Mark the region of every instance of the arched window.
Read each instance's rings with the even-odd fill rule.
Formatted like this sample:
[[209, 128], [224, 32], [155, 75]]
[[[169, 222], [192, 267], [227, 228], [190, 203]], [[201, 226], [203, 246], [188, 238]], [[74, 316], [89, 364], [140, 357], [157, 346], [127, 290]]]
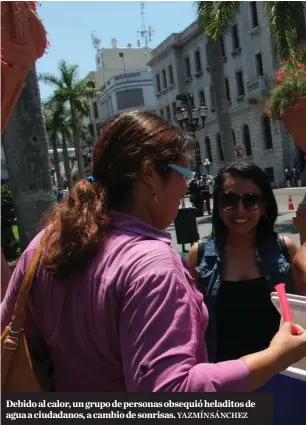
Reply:
[[236, 139], [234, 130], [232, 128], [232, 133], [234, 145], [236, 146]]
[[246, 156], [248, 156], [252, 155], [252, 149], [251, 142], [250, 133], [248, 125], [244, 124], [243, 127], [242, 134], [243, 132], [243, 141], [245, 148]]
[[205, 143], [206, 151], [206, 155], [210, 162], [212, 163], [212, 158], [211, 143], [209, 137], [205, 137]]
[[274, 148], [273, 147], [273, 142], [272, 135], [271, 124], [270, 119], [267, 114], [264, 114], [262, 117], [262, 127], [265, 145], [265, 147], [264, 147], [266, 150]]
[[220, 161], [224, 161], [224, 156], [222, 146], [220, 134], [221, 133], [217, 133], [216, 138], [218, 152]]

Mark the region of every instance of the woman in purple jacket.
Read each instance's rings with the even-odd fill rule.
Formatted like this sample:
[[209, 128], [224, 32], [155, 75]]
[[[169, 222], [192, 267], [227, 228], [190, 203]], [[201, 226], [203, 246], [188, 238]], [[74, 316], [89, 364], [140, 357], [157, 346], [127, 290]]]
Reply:
[[261, 386], [272, 376], [306, 355], [306, 333], [301, 327], [297, 336], [291, 334], [291, 324], [286, 324], [273, 339], [268, 349], [239, 359], [208, 365], [206, 348], [203, 336], [208, 322], [207, 310], [186, 267], [182, 263], [180, 257], [171, 247], [171, 237], [165, 230], [176, 216], [181, 198], [186, 192], [188, 183], [193, 176], [188, 167], [190, 149], [188, 137], [156, 115], [147, 112], [131, 111], [113, 118], [104, 128], [94, 149], [92, 178], [78, 181], [71, 192], [55, 209], [44, 230], [30, 244], [22, 256], [11, 279], [2, 307], [2, 327], [8, 324], [20, 285], [33, 254], [45, 231], [50, 234], [34, 280], [25, 326], [30, 348], [34, 357], [41, 360], [47, 347], [51, 354], [54, 367], [53, 379], [56, 391], [89, 391], [93, 392], [128, 391], [139, 392], [174, 391], [242, 391], [253, 390]]

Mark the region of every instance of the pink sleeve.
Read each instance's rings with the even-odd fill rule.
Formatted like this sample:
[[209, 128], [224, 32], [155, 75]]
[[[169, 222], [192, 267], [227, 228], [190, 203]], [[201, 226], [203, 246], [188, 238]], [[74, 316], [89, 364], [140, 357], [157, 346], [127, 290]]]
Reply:
[[5, 295], [12, 272], [4, 255], [2, 249], [1, 250], [1, 301], [3, 300]]
[[199, 346], [199, 338], [205, 338], [199, 331], [199, 323], [204, 317], [194, 299], [195, 293], [186, 287], [179, 273], [174, 271], [157, 272], [142, 278], [128, 288], [120, 318], [120, 334], [123, 365], [127, 391], [138, 392], [186, 392], [245, 391], [248, 385], [249, 371], [246, 363], [241, 360], [228, 361], [216, 364], [198, 363], [196, 359]]
[[15, 268], [13, 273], [10, 278], [6, 292], [3, 300], [1, 304], [1, 334], [7, 325], [8, 326], [17, 298], [25, 273], [26, 267], [26, 253], [25, 251], [18, 261]]
[[[23, 279], [26, 273], [27, 265], [31, 259], [34, 253], [34, 249], [29, 249], [24, 252], [20, 258], [12, 275], [3, 301], [1, 304], [1, 334], [5, 328], [9, 324]], [[45, 355], [46, 346], [43, 339], [39, 324], [35, 319], [35, 315], [32, 309], [31, 300], [29, 300], [27, 308], [25, 321], [24, 324], [24, 328], [26, 332], [27, 342], [31, 350], [31, 354], [38, 360]]]

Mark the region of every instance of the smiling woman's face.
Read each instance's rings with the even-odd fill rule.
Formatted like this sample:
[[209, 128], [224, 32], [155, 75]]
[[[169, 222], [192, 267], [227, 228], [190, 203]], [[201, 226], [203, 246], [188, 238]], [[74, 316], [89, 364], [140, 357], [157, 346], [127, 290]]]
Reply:
[[262, 195], [260, 189], [253, 181], [246, 179], [233, 178], [231, 175], [227, 174], [224, 179], [223, 190], [219, 197], [219, 203], [218, 207], [222, 220], [230, 232], [236, 233], [240, 235], [247, 234], [255, 229], [260, 219], [264, 214], [264, 206], [261, 200]]

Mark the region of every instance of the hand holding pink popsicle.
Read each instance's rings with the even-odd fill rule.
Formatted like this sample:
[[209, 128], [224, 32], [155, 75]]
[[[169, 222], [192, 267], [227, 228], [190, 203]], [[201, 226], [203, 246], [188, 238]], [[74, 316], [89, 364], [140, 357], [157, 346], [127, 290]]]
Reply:
[[[289, 322], [293, 323], [293, 318], [291, 310], [285, 289], [285, 285], [284, 283], [280, 283], [276, 285], [275, 284], [275, 289], [278, 295], [279, 302], [280, 306], [281, 314], [284, 322]], [[294, 335], [298, 335], [298, 331], [294, 326], [292, 329], [292, 334]]]

